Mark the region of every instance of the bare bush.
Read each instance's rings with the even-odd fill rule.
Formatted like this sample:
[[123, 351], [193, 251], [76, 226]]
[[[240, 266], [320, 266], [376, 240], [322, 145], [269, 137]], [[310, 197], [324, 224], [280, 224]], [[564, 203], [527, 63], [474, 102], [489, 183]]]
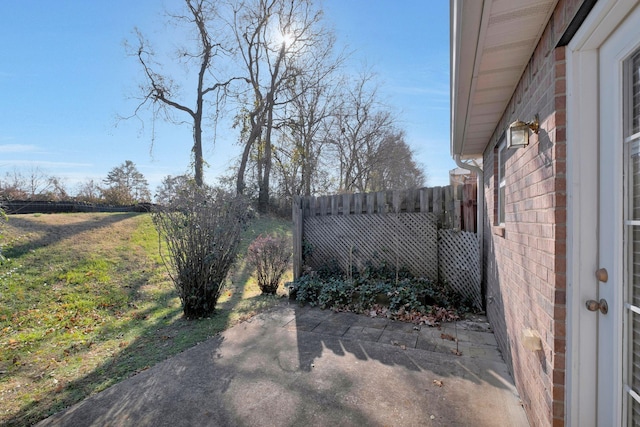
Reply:
[[227, 274], [236, 259], [242, 232], [248, 219], [248, 204], [244, 198], [233, 196], [223, 191], [205, 186], [201, 188], [193, 185], [176, 201], [168, 206], [157, 209], [153, 214], [153, 221], [161, 236], [165, 241], [169, 256], [163, 259], [180, 297], [185, 317], [191, 319], [209, 316], [213, 313], [224, 286]]
[[256, 268], [256, 273], [258, 284], [263, 293], [268, 294], [275, 294], [279, 285], [280, 279], [288, 267], [291, 256], [291, 250], [289, 242], [286, 238], [275, 236], [263, 236], [261, 235], [252, 242], [248, 249], [248, 260], [250, 264]]

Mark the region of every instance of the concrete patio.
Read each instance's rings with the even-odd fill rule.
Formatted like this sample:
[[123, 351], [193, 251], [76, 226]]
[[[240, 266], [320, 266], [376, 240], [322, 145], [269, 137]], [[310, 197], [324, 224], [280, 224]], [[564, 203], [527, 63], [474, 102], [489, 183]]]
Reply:
[[41, 422], [40, 426], [103, 426], [328, 426], [529, 426], [513, 384], [485, 318], [481, 316], [437, 328], [392, 321], [385, 319], [299, 306], [285, 301], [278, 307], [244, 322], [201, 344], [147, 370]]

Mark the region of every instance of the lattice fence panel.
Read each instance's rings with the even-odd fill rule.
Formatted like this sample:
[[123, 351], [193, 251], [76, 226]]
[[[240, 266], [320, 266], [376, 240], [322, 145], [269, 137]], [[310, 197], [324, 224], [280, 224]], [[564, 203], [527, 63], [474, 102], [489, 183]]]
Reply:
[[368, 260], [375, 263], [384, 262], [392, 266], [399, 265], [408, 268], [413, 275], [434, 280], [438, 279], [437, 217], [430, 213], [403, 213], [395, 214], [347, 215], [310, 217], [304, 219], [303, 234], [303, 247], [308, 249], [303, 263], [315, 270], [333, 259], [343, 270], [347, 272], [350, 264], [362, 271]]
[[474, 233], [461, 231], [447, 230], [439, 230], [439, 244], [440, 266], [439, 265], [440, 278], [450, 284], [454, 289], [472, 300], [476, 307], [482, 308], [479, 248], [478, 236]]

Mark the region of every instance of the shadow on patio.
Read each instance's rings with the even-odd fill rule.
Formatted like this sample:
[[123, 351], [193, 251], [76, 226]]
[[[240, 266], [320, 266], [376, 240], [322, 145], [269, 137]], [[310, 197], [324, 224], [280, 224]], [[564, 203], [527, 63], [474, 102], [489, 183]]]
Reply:
[[[327, 425], [524, 426], [528, 425], [506, 367], [499, 354], [490, 352], [474, 357], [467, 355], [458, 356], [443, 349], [419, 349], [420, 337], [437, 330], [432, 328], [426, 331], [406, 330], [407, 324], [305, 307], [283, 301], [281, 305], [234, 327], [213, 338], [78, 404], [67, 411], [44, 421], [43, 425], [273, 425]], [[414, 346], [400, 342], [408, 336], [417, 336]], [[374, 330], [380, 330], [381, 339], [374, 340]], [[477, 349], [491, 344], [476, 343]], [[459, 330], [461, 335], [473, 331]]]

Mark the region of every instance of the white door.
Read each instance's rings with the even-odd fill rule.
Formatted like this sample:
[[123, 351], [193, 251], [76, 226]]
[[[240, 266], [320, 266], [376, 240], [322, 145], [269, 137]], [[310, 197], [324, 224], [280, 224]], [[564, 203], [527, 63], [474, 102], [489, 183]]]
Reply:
[[601, 269], [597, 287], [597, 295], [584, 304], [597, 315], [597, 426], [640, 425], [640, 8], [636, 7], [604, 43], [600, 49], [598, 62], [599, 122], [598, 263]]

